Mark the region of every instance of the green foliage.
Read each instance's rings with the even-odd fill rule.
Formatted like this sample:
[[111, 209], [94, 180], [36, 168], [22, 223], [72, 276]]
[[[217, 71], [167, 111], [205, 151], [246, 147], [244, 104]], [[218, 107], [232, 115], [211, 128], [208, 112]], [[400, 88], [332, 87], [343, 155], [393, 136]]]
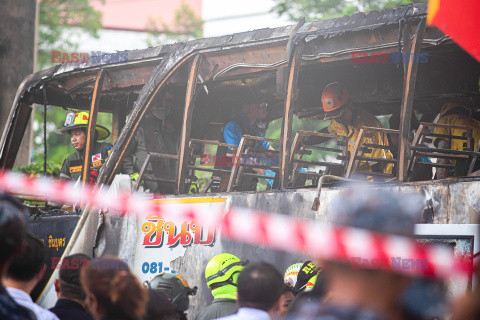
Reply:
[[147, 46], [156, 46], [164, 44], [165, 42], [178, 41], [185, 41], [197, 38], [203, 38], [203, 22], [200, 17], [198, 17], [190, 6], [183, 1], [181, 5], [175, 12], [174, 21], [174, 28], [170, 27], [166, 22], [159, 18], [149, 17], [146, 27], [149, 31], [147, 35]]
[[303, 17], [305, 17], [307, 21], [312, 21], [333, 18], [352, 14], [358, 12], [367, 12], [373, 10], [379, 10], [396, 7], [402, 5], [421, 2], [425, 2], [428, 0], [342, 0], [275, 0], [276, 4], [272, 11], [282, 16], [286, 16], [293, 21], [298, 21]]
[[[48, 107], [47, 110], [47, 162], [49, 162], [61, 165], [68, 154], [72, 152], [73, 147], [69, 147], [69, 139], [67, 135], [57, 134], [54, 130], [61, 128], [65, 120], [67, 111], [57, 107]], [[44, 141], [43, 106], [37, 105], [35, 109], [34, 128], [34, 145], [32, 155], [32, 162], [35, 166], [37, 164], [43, 166], [44, 148]]]
[[[22, 167], [17, 167], [13, 169], [15, 171], [24, 173], [29, 175], [30, 176], [35, 177], [42, 176], [44, 172], [43, 164], [37, 163], [39, 164], [32, 164]], [[61, 166], [61, 165], [53, 163], [49, 162], [51, 163], [47, 163], [47, 165], [46, 172], [47, 176], [58, 176], [60, 172]]]
[[[101, 13], [90, 6], [89, 0], [41, 0], [39, 4], [38, 53], [38, 68], [43, 69], [51, 64], [51, 50], [58, 50], [66, 52], [71, 52], [75, 51], [79, 44], [75, 42], [76, 37], [72, 37], [71, 34], [80, 30], [98, 39], [98, 31], [101, 27]], [[75, 30], [72, 26], [78, 27]], [[100, 0], [103, 4], [105, 0]]]
[[[37, 69], [42, 69], [51, 66], [51, 51], [74, 52], [78, 47], [74, 33], [83, 32], [98, 39], [98, 31], [101, 27], [101, 13], [97, 11], [89, 4], [89, 0], [39, 0], [38, 61]], [[49, 166], [60, 167], [66, 157], [75, 151], [71, 145], [69, 136], [64, 134], [57, 134], [55, 130], [63, 127], [67, 111], [58, 107], [48, 106], [47, 111], [46, 132], [47, 162]], [[155, 35], [161, 33], [169, 38], [178, 40], [202, 37], [202, 29], [203, 23], [188, 4], [182, 3], [181, 7], [176, 11], [174, 21], [175, 27], [170, 28], [162, 21], [152, 22], [151, 39], [155, 39]], [[39, 168], [37, 172], [43, 172], [44, 152], [44, 129], [43, 106], [37, 104], [34, 119], [34, 146], [31, 158], [32, 162], [31, 169]], [[111, 114], [99, 113], [96, 122], [111, 130], [112, 120]], [[104, 4], [104, 0], [99, 0]]]

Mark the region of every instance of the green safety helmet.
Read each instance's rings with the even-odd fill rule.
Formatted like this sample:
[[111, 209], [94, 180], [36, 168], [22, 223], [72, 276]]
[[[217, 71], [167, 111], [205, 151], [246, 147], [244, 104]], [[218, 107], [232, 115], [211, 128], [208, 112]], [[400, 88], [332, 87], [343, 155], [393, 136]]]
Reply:
[[216, 298], [236, 299], [237, 285], [238, 276], [246, 264], [246, 262], [242, 262], [238, 257], [228, 253], [223, 253], [213, 257], [208, 263], [205, 270], [205, 276], [208, 287], [212, 290], [212, 295]]
[[170, 273], [166, 273], [162, 272], [150, 280], [152, 281], [146, 281], [145, 286], [150, 289], [158, 291], [164, 294], [172, 304], [176, 311], [183, 312], [189, 309], [189, 295], [195, 295], [197, 291], [197, 287], [190, 288], [186, 280], [180, 275], [175, 275]]

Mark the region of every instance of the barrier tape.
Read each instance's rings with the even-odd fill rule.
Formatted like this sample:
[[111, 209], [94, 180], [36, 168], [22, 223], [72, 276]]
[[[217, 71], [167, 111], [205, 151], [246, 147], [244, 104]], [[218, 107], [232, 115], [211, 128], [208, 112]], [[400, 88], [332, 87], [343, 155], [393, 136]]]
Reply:
[[274, 214], [248, 209], [235, 208], [214, 210], [185, 205], [172, 207], [156, 204], [150, 199], [139, 193], [111, 192], [106, 187], [98, 188], [86, 186], [75, 190], [73, 182], [45, 177], [33, 178], [22, 174], [4, 171], [0, 173], [0, 191], [8, 193], [49, 199], [49, 201], [72, 205], [78, 203], [106, 211], [111, 214], [132, 215], [138, 218], [144, 218], [148, 215], [158, 214], [165, 218], [181, 221], [196, 221], [206, 225], [220, 226], [222, 237], [252, 245], [269, 247], [274, 249], [306, 254], [317, 258], [354, 263], [354, 267], [371, 267], [390, 270], [406, 274], [430, 277], [445, 278], [453, 275], [466, 276], [471, 275], [473, 264], [470, 256], [455, 260], [452, 249], [436, 245], [426, 245], [405, 237], [381, 234], [361, 229], [338, 226], [293, 217], [286, 215]]

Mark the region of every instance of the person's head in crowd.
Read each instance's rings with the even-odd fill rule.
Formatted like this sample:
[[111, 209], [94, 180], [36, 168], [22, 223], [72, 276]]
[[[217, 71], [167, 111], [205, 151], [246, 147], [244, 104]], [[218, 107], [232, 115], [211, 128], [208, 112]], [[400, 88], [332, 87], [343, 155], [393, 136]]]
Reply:
[[298, 277], [299, 272], [303, 264], [304, 263], [297, 263], [290, 265], [286, 270], [284, 276], [284, 283], [293, 289], [295, 287]]
[[75, 301], [83, 305], [86, 297], [85, 292], [82, 287], [80, 281], [80, 275], [81, 269], [86, 267], [86, 265], [91, 259], [90, 257], [84, 254], [75, 254], [63, 258], [59, 273], [58, 279], [55, 279], [54, 284], [58, 299], [66, 299]]
[[328, 285], [327, 281], [326, 274], [323, 269], [319, 268], [319, 272], [315, 276], [310, 279], [305, 287], [305, 290], [300, 291], [295, 295], [294, 299], [290, 302], [288, 312], [289, 315], [295, 314], [305, 306], [309, 304], [313, 304], [315, 305], [319, 303], [319, 301], [324, 301], [327, 295]]
[[46, 248], [42, 241], [30, 234], [27, 234], [25, 241], [25, 248], [22, 254], [13, 259], [8, 269], [4, 279], [5, 286], [19, 289], [29, 294], [33, 291], [38, 282], [40, 282], [45, 274], [46, 270], [47, 253]]
[[8, 268], [13, 257], [20, 254], [24, 247], [24, 243], [26, 234], [26, 230], [24, 216], [24, 208], [12, 197], [6, 194], [0, 193], [0, 270], [0, 281]]
[[306, 292], [304, 292], [308, 294], [312, 297], [318, 298], [319, 299], [323, 299], [328, 293], [328, 280], [326, 276], [326, 274], [321, 267], [319, 272], [315, 277], [315, 278], [313, 282], [313, 287]]
[[243, 269], [238, 278], [238, 293], [237, 300], [240, 308], [249, 308], [258, 309], [269, 312], [275, 305], [280, 303], [280, 297], [284, 289], [283, 277], [280, 273], [272, 264], [264, 262], [258, 262], [250, 264]]
[[146, 309], [146, 313], [142, 320], [179, 320], [179, 316], [177, 312], [166, 295], [161, 292], [152, 289], [148, 289], [148, 301]]
[[419, 197], [413, 194], [402, 193], [376, 188], [363, 184], [352, 184], [335, 199], [332, 208], [331, 222], [336, 225], [345, 226], [369, 230], [380, 233], [410, 237], [414, 236], [415, 223], [421, 222], [421, 214], [423, 206]]
[[316, 275], [322, 270], [313, 262], [309, 260], [302, 264], [298, 272], [296, 281], [294, 286], [293, 291], [295, 295], [299, 294], [305, 291], [310, 291], [312, 290], [316, 280]]
[[154, 290], [158, 291], [164, 294], [168, 299], [171, 303], [178, 314], [180, 319], [186, 319], [186, 314], [185, 314], [189, 307], [189, 296], [196, 294], [197, 288], [198, 287], [190, 288], [187, 281], [180, 275], [175, 275], [170, 273], [166, 273], [162, 272], [154, 277], [150, 282], [146, 282], [147, 287]]
[[[418, 198], [410, 194], [403, 194], [369, 187], [365, 185], [353, 185], [343, 192], [335, 200], [332, 207], [332, 223], [338, 225], [364, 229], [380, 233], [413, 237], [415, 224], [421, 215], [421, 204]], [[335, 304], [344, 304], [367, 309], [387, 317], [395, 316], [401, 313], [400, 303], [402, 294], [412, 279], [390, 270], [380, 270], [369, 264], [359, 266], [335, 261], [323, 261], [324, 270], [327, 274], [328, 282], [328, 301]]]
[[287, 314], [289, 310], [290, 305], [294, 298], [293, 288], [289, 285], [288, 284], [284, 284], [282, 293], [279, 300], [279, 303], [277, 304], [277, 308], [274, 308], [270, 309], [269, 313], [271, 318], [274, 319], [284, 319]]
[[86, 294], [87, 307], [95, 319], [110, 318], [140, 318], [144, 316], [147, 299], [147, 289], [141, 284], [139, 280], [130, 270], [125, 262], [113, 256], [106, 256], [92, 260], [89, 264], [87, 268], [81, 270], [80, 278], [82, 286]]
[[215, 299], [228, 299], [235, 300], [236, 298], [238, 278], [240, 273], [244, 268], [246, 262], [242, 262], [238, 257], [228, 253], [221, 253], [209, 260], [205, 269], [205, 277], [208, 287], [212, 290], [212, 294]]

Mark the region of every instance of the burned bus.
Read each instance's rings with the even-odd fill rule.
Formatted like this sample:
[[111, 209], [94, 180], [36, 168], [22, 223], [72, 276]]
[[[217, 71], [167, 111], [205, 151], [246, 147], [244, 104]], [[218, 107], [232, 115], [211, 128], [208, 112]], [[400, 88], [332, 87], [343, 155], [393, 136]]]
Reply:
[[[480, 152], [472, 127], [462, 127], [462, 136], [436, 132], [434, 128], [455, 129], [447, 124], [438, 124], [435, 120], [447, 103], [464, 106], [472, 114], [478, 112], [480, 64], [441, 31], [426, 25], [426, 3], [332, 19], [271, 29], [265, 29], [126, 52], [129, 60], [115, 63], [92, 62], [61, 65], [29, 75], [19, 87], [1, 143], [0, 166], [11, 170], [34, 104], [88, 112], [90, 116], [85, 162], [80, 183], [86, 182], [97, 112], [111, 114], [112, 152], [101, 168], [96, 185], [115, 185], [133, 190], [148, 191], [147, 184], [154, 183], [165, 197], [151, 200], [171, 207], [194, 203], [200, 209], [237, 206], [326, 221], [330, 220], [328, 206], [343, 188], [336, 182], [346, 180], [373, 180], [372, 188], [390, 188], [420, 194], [425, 203], [423, 222], [417, 227], [417, 236], [425, 241], [446, 243], [457, 253], [478, 254], [478, 228], [480, 179], [474, 174]], [[193, 230], [189, 221], [184, 221], [191, 235], [198, 231], [198, 241], [176, 241], [180, 227], [167, 230], [159, 223], [161, 216], [149, 216], [144, 220], [109, 215], [87, 208], [81, 214], [43, 208], [42, 214], [32, 220], [33, 228], [42, 238], [66, 238], [66, 248], [61, 247], [63, 254], [81, 252], [92, 255], [115, 254], [126, 260], [141, 280], [148, 280], [156, 273], [164, 271], [185, 274], [190, 284], [199, 286], [199, 295], [192, 300], [191, 313], [206, 304], [209, 296], [202, 270], [213, 255], [227, 251], [253, 260], [262, 258], [284, 268], [302, 257], [269, 249], [227, 241], [218, 230], [206, 228]], [[381, 120], [384, 128], [363, 126], [352, 146], [339, 136], [317, 130], [325, 126], [321, 97], [322, 88], [333, 82], [343, 83], [355, 105]], [[222, 130], [247, 101], [251, 103], [268, 105], [262, 135], [243, 135], [238, 145], [222, 141]], [[133, 181], [121, 171], [138, 138], [143, 138], [146, 157], [137, 168], [138, 179]], [[371, 149], [393, 149], [389, 144], [375, 144], [363, 139], [377, 133], [395, 138], [399, 145], [392, 150], [392, 157], [372, 157]], [[461, 151], [450, 148], [440, 149], [434, 142], [439, 138], [461, 140], [464, 146]], [[437, 169], [454, 170], [461, 164], [466, 168], [461, 175], [444, 179], [433, 179]], [[43, 305], [50, 306], [55, 297], [51, 277], [38, 301]], [[384, 172], [362, 171], [362, 161], [394, 166], [395, 170]], [[430, 179], [416, 179], [413, 174], [419, 166], [431, 172]], [[304, 137], [324, 137], [328, 142], [314, 145], [303, 144]], [[471, 286], [471, 280], [464, 282], [451, 282], [452, 291], [461, 291]], [[257, 149], [258, 141], [268, 141], [272, 149]], [[398, 117], [397, 127], [388, 129], [388, 118]], [[242, 188], [244, 179], [261, 181]], [[58, 223], [58, 229], [44, 228], [51, 221]], [[258, 173], [266, 170], [274, 171], [274, 177]], [[218, 152], [223, 148], [230, 156]]]

